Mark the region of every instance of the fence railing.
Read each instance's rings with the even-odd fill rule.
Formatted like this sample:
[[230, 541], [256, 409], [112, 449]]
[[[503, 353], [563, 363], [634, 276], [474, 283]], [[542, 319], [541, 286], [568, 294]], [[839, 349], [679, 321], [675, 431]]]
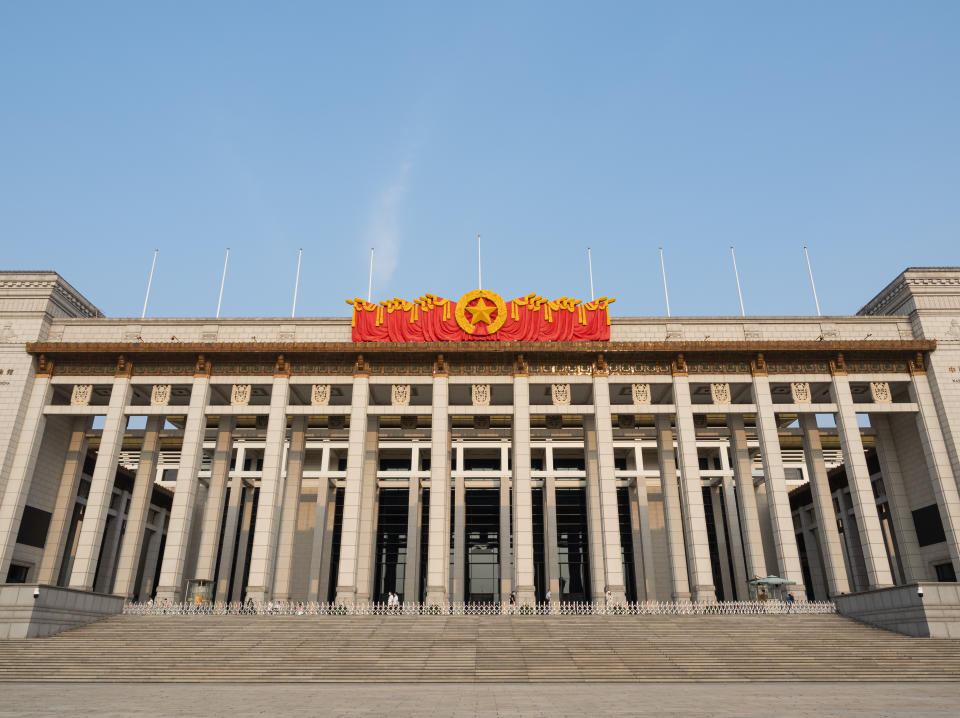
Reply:
[[586, 616], [741, 615], [831, 614], [837, 612], [833, 602], [767, 600], [762, 601], [706, 602], [689, 601], [671, 602], [650, 601], [638, 602], [557, 602], [520, 605], [505, 603], [478, 603], [464, 602], [443, 604], [358, 602], [354, 604], [306, 602], [227, 602], [204, 603], [156, 601], [126, 603], [123, 609], [124, 615], [154, 615], [187, 616], [216, 615], [315, 616], [490, 615]]

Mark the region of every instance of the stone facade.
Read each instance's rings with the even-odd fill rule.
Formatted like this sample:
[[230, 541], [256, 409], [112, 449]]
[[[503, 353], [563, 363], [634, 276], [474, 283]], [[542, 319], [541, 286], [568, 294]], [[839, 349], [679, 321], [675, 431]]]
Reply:
[[[943, 580], [960, 573], [960, 459], [960, 269], [910, 269], [854, 317], [612, 319], [611, 341], [572, 343], [353, 344], [348, 319], [106, 319], [54, 273], [0, 273], [0, 576], [134, 597], [192, 598], [193, 581], [212, 582], [214, 600], [256, 599], [368, 601], [394, 590], [410, 601], [518, 600], [647, 600], [747, 598], [749, 580], [772, 573], [793, 582], [793, 594], [824, 598], [855, 588], [874, 590], [911, 581]], [[810, 482], [820, 491], [809, 509], [797, 510], [788, 493]], [[829, 472], [843, 464], [847, 490], [831, 494]], [[68, 537], [69, 515], [80, 505], [84, 519]], [[837, 532], [817, 528], [839, 522]]]

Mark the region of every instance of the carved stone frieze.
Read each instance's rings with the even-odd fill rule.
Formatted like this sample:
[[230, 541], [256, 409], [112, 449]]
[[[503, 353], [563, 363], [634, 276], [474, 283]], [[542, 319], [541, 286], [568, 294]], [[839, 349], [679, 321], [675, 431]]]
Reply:
[[476, 407], [485, 407], [490, 406], [491, 400], [491, 388], [490, 384], [472, 384], [471, 389], [471, 395], [472, 405]]
[[78, 384], [73, 386], [70, 402], [70, 405], [76, 407], [84, 407], [89, 405], [91, 399], [93, 386], [90, 384]]
[[716, 405], [721, 404], [731, 404], [731, 395], [729, 383], [711, 383], [710, 388], [712, 403]]
[[328, 406], [330, 402], [331, 392], [331, 384], [314, 384], [311, 388], [311, 406]]
[[569, 406], [571, 403], [571, 389], [570, 384], [551, 384], [551, 398], [554, 406]]
[[409, 406], [411, 395], [411, 386], [408, 384], [393, 384], [391, 387], [391, 406], [402, 407]]
[[158, 384], [152, 386], [151, 392], [150, 403], [151, 406], [168, 406], [171, 398], [172, 389], [172, 385], [168, 384]]
[[811, 390], [809, 382], [791, 382], [791, 394], [793, 402], [797, 404], [810, 404], [812, 400]]
[[231, 390], [230, 400], [231, 406], [248, 406], [250, 402], [252, 388], [250, 384], [233, 384]]
[[870, 382], [870, 391], [874, 403], [883, 404], [887, 404], [892, 403], [892, 397], [889, 384], [889, 382]]
[[643, 406], [650, 405], [652, 400], [651, 395], [651, 385], [648, 383], [635, 383], [631, 385], [631, 395], [633, 406]]

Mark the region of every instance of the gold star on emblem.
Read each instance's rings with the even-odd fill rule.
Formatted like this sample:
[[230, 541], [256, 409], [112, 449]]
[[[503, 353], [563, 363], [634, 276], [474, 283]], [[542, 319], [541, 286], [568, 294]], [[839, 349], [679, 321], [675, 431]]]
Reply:
[[481, 321], [490, 326], [493, 321], [491, 314], [497, 309], [496, 305], [489, 305], [484, 302], [483, 298], [480, 298], [475, 305], [466, 307], [470, 313], [473, 325]]

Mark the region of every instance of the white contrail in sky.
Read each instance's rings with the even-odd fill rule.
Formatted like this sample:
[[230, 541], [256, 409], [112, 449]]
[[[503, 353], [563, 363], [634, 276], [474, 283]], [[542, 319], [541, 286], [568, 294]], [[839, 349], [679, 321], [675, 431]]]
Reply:
[[413, 165], [413, 160], [409, 159], [402, 164], [393, 180], [379, 192], [371, 210], [364, 247], [374, 247], [376, 251], [376, 260], [374, 266], [374, 295], [382, 294], [396, 269], [402, 238], [400, 216], [404, 199], [408, 192]]

